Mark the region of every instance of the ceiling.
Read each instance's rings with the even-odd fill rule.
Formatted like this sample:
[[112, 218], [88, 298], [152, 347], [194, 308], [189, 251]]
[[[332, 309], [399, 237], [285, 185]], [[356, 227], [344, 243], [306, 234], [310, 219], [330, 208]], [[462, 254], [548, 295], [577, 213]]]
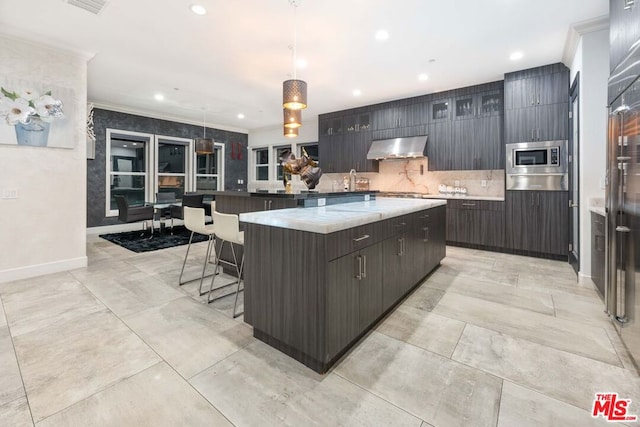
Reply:
[[[205, 109], [207, 124], [231, 129], [252, 130], [282, 123], [282, 82], [293, 75], [294, 21], [297, 25], [297, 57], [305, 59], [309, 66], [297, 70], [297, 77], [308, 82], [309, 107], [303, 113], [303, 119], [323, 113], [502, 79], [503, 73], [561, 61], [571, 25], [608, 14], [608, 0], [467, 0], [445, 1], [409, 0], [302, 0], [296, 9], [286, 0], [134, 0], [109, 0], [97, 15], [60, 0], [0, 0], [0, 32], [93, 55], [88, 65], [88, 101], [105, 106], [188, 122], [202, 123]], [[206, 7], [208, 14], [199, 17], [190, 11], [190, 5], [196, 2]], [[381, 29], [388, 30], [389, 39], [377, 41], [374, 34]], [[519, 61], [510, 61], [509, 55], [520, 50], [524, 56]], [[164, 101], [155, 101], [154, 94], [164, 94]], [[420, 73], [429, 75], [426, 81], [417, 80]], [[362, 92], [358, 98], [352, 94], [355, 88]]]

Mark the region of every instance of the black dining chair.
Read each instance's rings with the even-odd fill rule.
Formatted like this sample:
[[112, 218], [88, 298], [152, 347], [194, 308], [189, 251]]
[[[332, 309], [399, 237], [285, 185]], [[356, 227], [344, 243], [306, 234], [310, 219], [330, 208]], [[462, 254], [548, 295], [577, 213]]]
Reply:
[[118, 218], [121, 222], [128, 223], [143, 221], [143, 226], [145, 230], [147, 221], [151, 221], [151, 234], [153, 237], [153, 232], [154, 208], [151, 206], [129, 206], [128, 200], [124, 196], [116, 195], [115, 198], [118, 209]]

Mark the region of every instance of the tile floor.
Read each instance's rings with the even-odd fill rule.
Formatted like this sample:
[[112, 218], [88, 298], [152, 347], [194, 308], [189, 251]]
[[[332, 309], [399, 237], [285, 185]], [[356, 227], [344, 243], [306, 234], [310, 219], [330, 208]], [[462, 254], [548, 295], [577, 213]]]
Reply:
[[[180, 247], [142, 254], [135, 254], [96, 237], [88, 238], [88, 268], [0, 285], [0, 426], [205, 426], [231, 425], [414, 426], [595, 426], [608, 424], [589, 415], [595, 392], [615, 392], [632, 400], [631, 413], [640, 415], [640, 379], [616, 334], [603, 313], [603, 306], [590, 280], [577, 282], [569, 265], [565, 263], [451, 247], [438, 270], [352, 349], [328, 374], [321, 376], [252, 337], [252, 328], [231, 316], [233, 297], [226, 297], [208, 306], [198, 294], [198, 281], [179, 288], [176, 284], [185, 248]], [[185, 272], [192, 277], [198, 276], [205, 244], [199, 244]]]

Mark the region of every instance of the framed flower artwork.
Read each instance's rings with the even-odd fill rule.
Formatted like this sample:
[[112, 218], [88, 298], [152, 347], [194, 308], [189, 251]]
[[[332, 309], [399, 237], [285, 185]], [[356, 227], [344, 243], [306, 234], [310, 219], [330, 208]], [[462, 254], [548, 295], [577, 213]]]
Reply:
[[76, 144], [74, 137], [74, 127], [71, 119], [75, 117], [74, 107], [75, 101], [72, 89], [14, 79], [4, 79], [0, 77], [0, 144], [37, 147], [74, 148]]

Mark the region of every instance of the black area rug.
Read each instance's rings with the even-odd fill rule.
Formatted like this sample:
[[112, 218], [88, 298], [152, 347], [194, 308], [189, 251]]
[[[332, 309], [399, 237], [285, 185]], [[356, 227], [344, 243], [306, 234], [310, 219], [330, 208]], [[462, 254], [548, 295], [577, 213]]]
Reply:
[[[98, 236], [123, 247], [136, 253], [152, 251], [181, 245], [185, 245], [189, 243], [190, 232], [183, 226], [176, 226], [173, 230], [173, 236], [169, 229], [165, 229], [161, 234], [157, 229], [151, 239], [149, 229], [141, 236], [141, 231], [136, 231], [117, 233], [113, 233], [100, 235]], [[209, 237], [196, 233], [193, 237], [193, 243], [206, 241]]]

